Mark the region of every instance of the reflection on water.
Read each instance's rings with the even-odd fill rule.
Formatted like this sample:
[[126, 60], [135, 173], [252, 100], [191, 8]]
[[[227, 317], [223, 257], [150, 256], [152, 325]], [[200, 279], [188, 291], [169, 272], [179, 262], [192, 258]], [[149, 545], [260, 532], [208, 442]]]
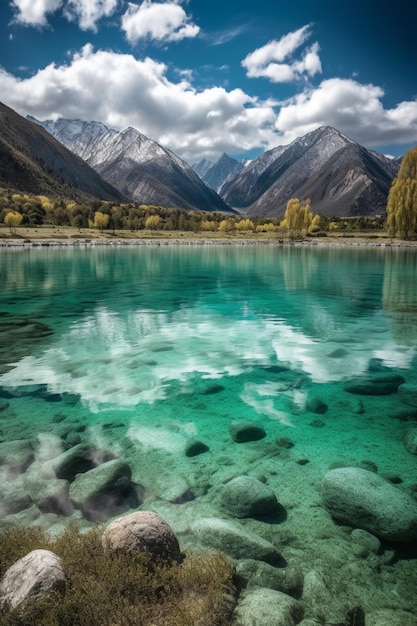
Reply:
[[[209, 247], [205, 248], [143, 247], [130, 249], [40, 250], [11, 251], [1, 254], [2, 294], [1, 301], [3, 344], [9, 351], [2, 355], [9, 365], [0, 379], [2, 386], [46, 385], [51, 393], [76, 393], [94, 412], [101, 406], [129, 407], [166, 398], [174, 385], [185, 387], [196, 374], [203, 379], [245, 375], [250, 383], [253, 370], [279, 363], [305, 374], [314, 382], [326, 383], [365, 372], [370, 361], [376, 357], [390, 367], [410, 368], [413, 361], [417, 335], [416, 254], [404, 251], [292, 248], [251, 248]], [[27, 324], [41, 321], [50, 332], [40, 337], [35, 350], [28, 344], [28, 354], [20, 356], [27, 337], [14, 332], [7, 342], [11, 316], [23, 316]], [[35, 325], [32, 335], [35, 342], [37, 330]]]

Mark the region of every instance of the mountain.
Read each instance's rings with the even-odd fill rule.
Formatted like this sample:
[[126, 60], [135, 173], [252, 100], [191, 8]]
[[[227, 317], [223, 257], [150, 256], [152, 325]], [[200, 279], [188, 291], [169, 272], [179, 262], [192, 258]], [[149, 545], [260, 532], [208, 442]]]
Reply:
[[238, 174], [224, 183], [218, 193], [231, 206], [240, 210], [251, 216], [266, 216], [283, 217], [288, 199], [296, 197], [302, 200], [311, 199], [313, 212], [328, 216], [363, 216], [381, 214], [385, 212], [386, 202], [391, 183], [399, 169], [399, 160], [394, 160], [376, 152], [368, 150], [333, 128], [325, 126], [297, 139], [287, 146], [280, 146], [263, 154], [249, 164]]
[[216, 162], [211, 162], [205, 159], [196, 164], [193, 168], [206, 185], [218, 192], [221, 187], [229, 177], [238, 173], [244, 168], [244, 164], [232, 158], [225, 153], [224, 152]]
[[109, 183], [130, 199], [140, 203], [209, 211], [233, 212], [215, 192], [207, 187], [189, 165], [172, 152], [148, 138], [132, 127], [119, 131], [110, 128], [99, 122], [60, 119], [56, 121], [36, 121], [64, 145], [86, 161], [90, 165]]
[[97, 198], [119, 202], [123, 200], [122, 194], [101, 178], [94, 169], [89, 166], [80, 158], [76, 156], [42, 128], [21, 116], [0, 102], [0, 185], [20, 191], [53, 196], [65, 196], [78, 200]]

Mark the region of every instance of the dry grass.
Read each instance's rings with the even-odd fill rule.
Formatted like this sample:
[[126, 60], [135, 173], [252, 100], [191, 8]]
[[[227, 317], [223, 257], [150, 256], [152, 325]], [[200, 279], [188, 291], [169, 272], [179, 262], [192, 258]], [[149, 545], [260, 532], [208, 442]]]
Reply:
[[[126, 230], [106, 231], [102, 232], [98, 229], [50, 226], [18, 227], [13, 235], [8, 228], [0, 224], [0, 241], [11, 243], [61, 241], [67, 243], [77, 241], [97, 241], [102, 242], [109, 241], [125, 241], [132, 242], [140, 240], [171, 240], [176, 242], [181, 241], [205, 240], [210, 241], [240, 241], [245, 240], [261, 242], [270, 242], [287, 240], [281, 233], [225, 232], [202, 232], [157, 230], [153, 231], [149, 230], [133, 231]], [[392, 241], [384, 230], [356, 231], [335, 231], [327, 233], [325, 237], [307, 237], [304, 241], [347, 243], [388, 243]]]
[[222, 553], [210, 553], [188, 554], [181, 564], [158, 562], [148, 554], [104, 551], [102, 547], [102, 532], [98, 528], [82, 535], [75, 527], [70, 527], [60, 538], [50, 541], [39, 529], [11, 530], [0, 533], [0, 576], [13, 563], [33, 549], [42, 548], [51, 550], [62, 559], [67, 580], [65, 593], [55, 592], [30, 601], [12, 611], [3, 610], [0, 622], [1, 626], [227, 626], [230, 622], [234, 591], [233, 579], [234, 567]]

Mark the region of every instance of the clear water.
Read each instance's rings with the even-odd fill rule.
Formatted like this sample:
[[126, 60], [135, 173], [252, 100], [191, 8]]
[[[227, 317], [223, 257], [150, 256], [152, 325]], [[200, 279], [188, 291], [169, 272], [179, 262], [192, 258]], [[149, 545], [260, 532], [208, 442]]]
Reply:
[[[163, 514], [185, 541], [191, 541], [188, 527], [196, 517], [219, 515], [212, 494], [220, 484], [239, 474], [261, 476], [275, 491], [287, 514], [282, 526], [303, 545], [303, 560], [323, 554], [323, 535], [340, 532], [320, 506], [320, 481], [331, 464], [375, 466], [380, 474], [394, 476], [406, 490], [417, 482], [417, 458], [405, 450], [402, 437], [409, 423], [397, 418], [405, 408], [395, 393], [382, 396], [360, 396], [343, 390], [346, 379], [388, 369], [417, 386], [417, 252], [405, 249], [317, 247], [221, 246], [139, 246], [135, 247], [39, 248], [0, 251], [0, 409], [0, 443], [22, 439], [34, 441], [37, 459], [53, 458], [64, 446], [61, 434], [69, 430], [128, 461], [135, 481], [145, 488], [145, 506]], [[44, 523], [57, 528], [71, 519], [27, 507], [17, 513], [4, 505], [1, 510], [0, 528], [17, 521], [22, 524]], [[228, 428], [233, 419], [253, 422], [263, 427], [267, 436], [261, 441], [240, 445], [232, 441]], [[207, 444], [209, 451], [191, 459], [184, 454], [185, 444], [194, 437]], [[327, 404], [327, 412], [318, 414], [308, 407], [314, 397]], [[284, 450], [275, 444], [279, 437], [290, 437], [295, 446]], [[19, 480], [3, 462], [3, 479]], [[80, 524], [89, 525], [76, 511]], [[328, 559], [336, 558], [334, 545]], [[263, 537], [273, 531], [262, 528]]]

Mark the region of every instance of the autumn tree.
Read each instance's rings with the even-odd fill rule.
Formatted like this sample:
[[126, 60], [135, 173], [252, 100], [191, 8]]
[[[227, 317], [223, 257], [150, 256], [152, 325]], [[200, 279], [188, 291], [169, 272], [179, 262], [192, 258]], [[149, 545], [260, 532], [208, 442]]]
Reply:
[[397, 178], [393, 180], [388, 197], [387, 206], [387, 228], [389, 236], [394, 237], [398, 237], [406, 240], [415, 238], [417, 234], [417, 146], [415, 148], [407, 152], [403, 158]]
[[106, 228], [109, 222], [109, 215], [101, 212], [97, 210], [94, 214], [94, 221], [93, 223], [94, 227], [99, 229], [102, 231]]
[[284, 217], [280, 225], [280, 229], [288, 231], [291, 238], [292, 239], [306, 234], [310, 226], [313, 218], [310, 199], [300, 202], [298, 198], [293, 198], [288, 201]]
[[4, 224], [10, 228], [10, 233], [13, 233], [15, 230], [21, 223], [23, 219], [23, 215], [17, 211], [8, 211], [5, 215], [4, 220]]
[[150, 216], [146, 218], [145, 224], [145, 228], [148, 229], [153, 230], [157, 230], [161, 220], [161, 217], [158, 215], [150, 215]]

